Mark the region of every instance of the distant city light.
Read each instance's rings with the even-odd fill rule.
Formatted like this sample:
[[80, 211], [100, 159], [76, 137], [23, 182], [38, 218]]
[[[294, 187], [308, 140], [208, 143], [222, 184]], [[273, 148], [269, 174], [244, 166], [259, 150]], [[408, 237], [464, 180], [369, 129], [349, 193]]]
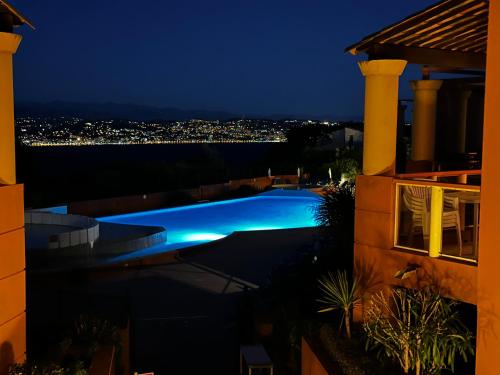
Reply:
[[24, 144], [30, 146], [75, 146], [108, 145], [153, 144], [185, 144], [208, 143], [274, 143], [287, 142], [286, 134], [289, 129], [295, 127], [315, 125], [338, 126], [337, 122], [305, 120], [274, 120], [258, 119], [206, 120], [196, 119], [181, 121], [144, 121], [122, 120], [95, 120], [91, 122], [77, 117], [38, 117], [24, 116], [16, 119], [19, 140]]

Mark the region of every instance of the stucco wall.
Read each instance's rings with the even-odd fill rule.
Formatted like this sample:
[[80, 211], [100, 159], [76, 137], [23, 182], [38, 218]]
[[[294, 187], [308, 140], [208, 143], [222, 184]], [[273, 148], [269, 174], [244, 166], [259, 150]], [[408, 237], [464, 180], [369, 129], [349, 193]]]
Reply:
[[500, 225], [500, 103], [500, 0], [494, 0], [490, 2], [487, 56], [487, 65], [485, 95], [485, 110], [483, 134], [482, 175], [482, 186], [479, 239], [478, 280], [478, 286], [480, 293], [478, 300], [478, 327], [476, 373], [482, 375], [499, 374], [498, 361], [500, 354], [500, 283], [499, 279], [500, 251], [499, 241]]
[[[403, 285], [409, 287], [417, 287], [431, 284], [439, 286], [443, 294], [449, 297], [469, 303], [475, 304], [477, 300], [477, 277], [478, 269], [475, 265], [437, 258], [432, 258], [426, 255], [394, 248], [395, 193], [396, 189], [395, 179], [391, 177], [377, 176], [358, 176], [356, 186], [354, 259], [356, 272], [361, 278], [364, 287], [368, 293], [394, 285]], [[420, 266], [414, 275], [402, 281], [393, 277], [397, 272], [405, 268], [409, 264], [414, 264]], [[355, 320], [362, 320], [364, 305], [355, 311]]]
[[318, 357], [314, 352], [308, 342], [302, 337], [301, 344], [301, 375], [329, 375], [329, 373], [324, 367]]
[[11, 362], [19, 362], [24, 360], [26, 348], [26, 318], [25, 311], [26, 307], [25, 278], [24, 226], [23, 185], [12, 185], [8, 186], [0, 186], [0, 374], [5, 374]]

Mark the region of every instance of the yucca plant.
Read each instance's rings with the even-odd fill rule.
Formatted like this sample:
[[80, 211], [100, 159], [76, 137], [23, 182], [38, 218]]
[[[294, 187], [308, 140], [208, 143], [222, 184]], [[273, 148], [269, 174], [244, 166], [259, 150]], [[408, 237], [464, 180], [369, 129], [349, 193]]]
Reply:
[[344, 324], [347, 338], [351, 339], [351, 325], [350, 327], [351, 313], [352, 309], [361, 302], [361, 295], [358, 281], [355, 279], [350, 283], [346, 271], [338, 271], [334, 274], [330, 272], [325, 276], [318, 280], [319, 284], [319, 288], [323, 296], [317, 301], [323, 306], [318, 312], [322, 313], [336, 310], [340, 310], [342, 315], [339, 330], [341, 331], [343, 323]]
[[429, 289], [419, 290], [409, 290], [402, 288], [395, 288], [388, 299], [382, 292], [373, 296], [366, 317], [363, 327], [367, 337], [367, 349], [371, 348], [380, 349], [379, 353], [383, 354], [399, 363], [405, 374], [413, 373], [417, 375], [437, 374], [446, 369], [454, 371], [455, 360], [458, 354], [466, 361], [468, 355], [474, 353], [472, 342], [473, 338], [471, 332], [461, 323], [458, 315], [455, 310], [456, 302], [446, 300]]

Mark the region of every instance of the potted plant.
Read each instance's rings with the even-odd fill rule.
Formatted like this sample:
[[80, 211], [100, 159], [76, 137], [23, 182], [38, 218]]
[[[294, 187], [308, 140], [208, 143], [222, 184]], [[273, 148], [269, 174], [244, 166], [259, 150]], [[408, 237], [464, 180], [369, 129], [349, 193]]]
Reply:
[[446, 369], [454, 371], [455, 361], [458, 354], [467, 362], [467, 356], [474, 354], [472, 334], [461, 322], [455, 308], [456, 302], [447, 300], [428, 288], [421, 290], [411, 290], [399, 287], [392, 289], [389, 298], [381, 292], [373, 296], [363, 326], [367, 339], [366, 348], [378, 349], [380, 353], [396, 361], [400, 366], [405, 374], [413, 373], [417, 375], [430, 374], [437, 374]]
[[346, 271], [338, 271], [334, 274], [328, 271], [328, 274], [322, 278], [318, 280], [320, 290], [323, 296], [317, 301], [322, 304], [322, 308], [318, 311], [321, 313], [337, 310], [341, 310], [341, 323], [339, 329], [344, 325], [347, 338], [351, 340], [351, 312], [353, 308], [361, 302], [361, 293], [357, 279], [353, 279], [350, 283]]

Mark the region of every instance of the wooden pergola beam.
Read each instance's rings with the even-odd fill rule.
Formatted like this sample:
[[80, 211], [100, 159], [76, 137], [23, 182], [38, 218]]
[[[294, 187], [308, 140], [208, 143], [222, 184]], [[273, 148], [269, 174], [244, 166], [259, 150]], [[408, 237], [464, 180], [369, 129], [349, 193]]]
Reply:
[[474, 69], [485, 69], [486, 63], [486, 54], [480, 53], [474, 53], [427, 48], [415, 47], [408, 47], [399, 45], [381, 44], [373, 44], [367, 52], [370, 60], [381, 59], [402, 59], [411, 63], [438, 66], [439, 67]]

